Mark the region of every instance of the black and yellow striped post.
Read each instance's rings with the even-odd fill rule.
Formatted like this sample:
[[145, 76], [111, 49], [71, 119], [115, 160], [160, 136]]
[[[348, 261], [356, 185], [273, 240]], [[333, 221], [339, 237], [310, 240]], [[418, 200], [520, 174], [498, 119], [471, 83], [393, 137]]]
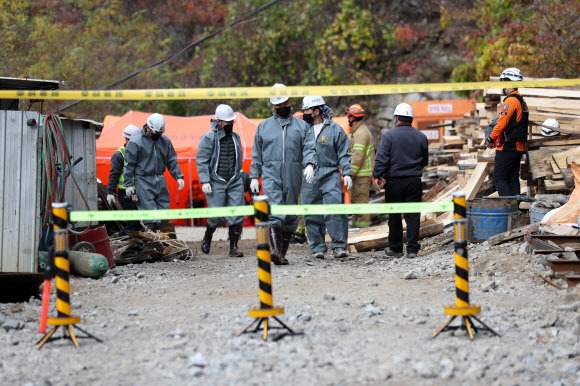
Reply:
[[[255, 221], [257, 236], [257, 246], [258, 268], [260, 308], [249, 309], [249, 316], [256, 319], [251, 323], [238, 334], [246, 333], [259, 331], [263, 323], [263, 339], [267, 341], [268, 333], [268, 328], [277, 329], [283, 329], [287, 331], [277, 336], [274, 340], [278, 340], [287, 335], [298, 335], [302, 332], [295, 332], [285, 324], [276, 316], [284, 313], [284, 307], [275, 307], [273, 301], [271, 269], [271, 259], [269, 241], [268, 237], [269, 233], [268, 218], [269, 220], [270, 209], [266, 196], [257, 196], [253, 198], [255, 211]], [[269, 326], [269, 318], [271, 317], [276, 320], [281, 326]], [[249, 329], [256, 323], [255, 329]]]
[[[455, 244], [454, 242], [456, 297], [456, 304], [445, 306], [444, 313], [452, 317], [432, 335], [434, 339], [441, 332], [448, 330], [460, 328], [465, 329], [472, 340], [474, 339], [474, 332], [478, 333], [478, 329], [474, 324], [472, 318], [478, 321], [483, 327], [478, 328], [489, 331], [498, 336], [498, 334], [486, 325], [474, 315], [481, 313], [481, 307], [478, 305], [472, 305], [469, 301], [469, 283], [468, 248], [466, 234], [467, 221], [466, 216], [466, 198], [463, 192], [454, 193]], [[448, 326], [457, 316], [462, 317], [462, 322], [461, 326]]]
[[[53, 270], [55, 274], [57, 301], [56, 301], [58, 317], [54, 318], [48, 318], [47, 322], [54, 327], [47, 333], [43, 337], [37, 344], [38, 350], [48, 341], [59, 339], [71, 339], [77, 348], [79, 345], [77, 339], [72, 330], [71, 325], [83, 332], [89, 337], [95, 339], [101, 343], [102, 341], [75, 325], [81, 322], [81, 317], [71, 315], [70, 296], [70, 285], [69, 281], [70, 265], [68, 257], [68, 212], [66, 203], [53, 203], [52, 208], [54, 243], [54, 265]], [[65, 330], [62, 337], [56, 338], [52, 337], [54, 333], [61, 325]]]

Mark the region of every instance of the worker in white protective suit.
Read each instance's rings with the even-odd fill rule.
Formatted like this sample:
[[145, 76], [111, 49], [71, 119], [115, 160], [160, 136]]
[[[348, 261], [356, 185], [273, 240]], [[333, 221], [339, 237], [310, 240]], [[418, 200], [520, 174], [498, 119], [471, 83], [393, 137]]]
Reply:
[[[138, 198], [137, 205], [139, 210], [170, 209], [170, 199], [165, 178], [163, 174], [167, 168], [173, 178], [177, 181], [179, 190], [183, 189], [184, 185], [183, 175], [180, 169], [175, 150], [169, 138], [163, 134], [165, 130], [165, 119], [161, 114], [155, 113], [148, 118], [146, 123], [141, 130], [141, 135], [130, 141], [126, 146], [125, 155], [126, 162], [124, 174], [124, 183], [127, 195], [137, 194]], [[144, 225], [152, 231], [158, 231], [164, 228], [169, 220], [144, 220]]]
[[[348, 190], [352, 188], [351, 157], [349, 150], [349, 140], [347, 135], [340, 125], [332, 120], [332, 112], [321, 96], [306, 96], [302, 101], [303, 119], [308, 125], [315, 139], [316, 157], [317, 166], [312, 184], [306, 184], [302, 185], [301, 202], [305, 205], [326, 205], [343, 203], [341, 176], [340, 168], [344, 177], [344, 183]], [[314, 257], [323, 259], [327, 248], [325, 237], [327, 230], [331, 238], [331, 246], [334, 258], [343, 258], [349, 256], [346, 250], [348, 235], [348, 215], [305, 215], [304, 220], [310, 248]]]
[[[245, 193], [241, 173], [243, 161], [243, 151], [240, 136], [233, 131], [235, 116], [233, 109], [228, 105], [220, 104], [215, 111], [215, 119], [211, 119], [211, 130], [202, 136], [196, 153], [196, 163], [199, 179], [209, 207], [216, 207], [239, 206], [245, 205]], [[208, 217], [207, 225], [201, 248], [203, 253], [208, 254], [210, 250], [213, 234], [217, 228], [222, 226], [227, 222], [229, 230], [230, 248], [229, 256], [240, 257], [245, 256], [238, 248], [238, 243], [242, 230], [244, 216], [234, 216], [230, 217]]]
[[[304, 175], [305, 183], [311, 184], [314, 179], [314, 169], [316, 165], [314, 139], [312, 132], [304, 121], [292, 116], [291, 98], [285, 96], [269, 98], [274, 109], [273, 116], [261, 122], [258, 127], [255, 135], [252, 154], [251, 174], [251, 188], [254, 193], [259, 193], [259, 178], [262, 177], [262, 183], [264, 194], [268, 197], [269, 205], [297, 205]], [[297, 215], [270, 215], [270, 238], [272, 262], [277, 265], [289, 264], [286, 255], [291, 237], [297, 226], [298, 220]], [[273, 88], [285, 88], [283, 84], [276, 84]]]

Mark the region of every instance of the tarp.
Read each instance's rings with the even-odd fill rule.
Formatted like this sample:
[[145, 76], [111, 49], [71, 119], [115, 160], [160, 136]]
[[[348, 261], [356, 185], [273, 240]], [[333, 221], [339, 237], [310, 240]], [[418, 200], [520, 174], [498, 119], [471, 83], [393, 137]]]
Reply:
[[[185, 187], [182, 191], [178, 191], [176, 182], [167, 171], [165, 175], [171, 199], [171, 208], [178, 208], [195, 207], [197, 202], [205, 201], [205, 197], [201, 190], [199, 183], [195, 161], [197, 147], [203, 134], [210, 130], [210, 121], [214, 115], [191, 117], [180, 117], [164, 115], [166, 123], [165, 134], [170, 138], [177, 153], [180, 166], [184, 175]], [[141, 128], [152, 113], [130, 111], [109, 125], [105, 125], [99, 138], [96, 143], [97, 153], [97, 176], [106, 186], [109, 176], [111, 155], [124, 143], [123, 130], [128, 124], [133, 124]], [[236, 113], [236, 122], [233, 129], [240, 135], [244, 154], [243, 169], [249, 173], [250, 171], [252, 147], [257, 125], [240, 113]]]

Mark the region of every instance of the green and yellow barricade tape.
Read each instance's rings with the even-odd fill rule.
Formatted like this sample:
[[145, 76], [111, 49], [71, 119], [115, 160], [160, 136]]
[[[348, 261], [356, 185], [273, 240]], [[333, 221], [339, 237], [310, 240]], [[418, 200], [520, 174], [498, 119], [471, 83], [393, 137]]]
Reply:
[[[186, 209], [113, 211], [73, 211], [70, 215], [70, 220], [75, 222], [86, 221], [152, 220], [222, 217], [250, 216], [254, 214], [254, 206], [239, 206], [235, 207], [224, 207], [206, 208]], [[309, 205], [271, 205], [271, 215], [325, 215], [380, 213], [409, 213], [432, 212], [448, 212], [453, 211], [455, 205], [451, 202], [392, 203], [388, 204], [359, 204]]]

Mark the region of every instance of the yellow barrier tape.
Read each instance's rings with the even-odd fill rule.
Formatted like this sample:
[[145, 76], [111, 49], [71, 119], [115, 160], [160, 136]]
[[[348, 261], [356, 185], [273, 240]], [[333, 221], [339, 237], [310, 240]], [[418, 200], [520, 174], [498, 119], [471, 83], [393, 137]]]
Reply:
[[[121, 90], [55, 90], [51, 91], [39, 90], [0, 90], [0, 99], [89, 100], [184, 100], [207, 99], [244, 99], [277, 97], [281, 96], [302, 97], [307, 95], [336, 96], [354, 96], [413, 93], [418, 92], [463, 91], [496, 88], [506, 88], [507, 82], [466, 82], [464, 83], [434, 83], [412, 84], [370, 85], [303, 86], [294, 86], [283, 88], [259, 87], [198, 88], [182, 89]], [[510, 87], [515, 85], [519, 88], [528, 87], [552, 87], [575, 86], [580, 85], [580, 79], [558, 79], [556, 80], [544, 80], [509, 82]]]

